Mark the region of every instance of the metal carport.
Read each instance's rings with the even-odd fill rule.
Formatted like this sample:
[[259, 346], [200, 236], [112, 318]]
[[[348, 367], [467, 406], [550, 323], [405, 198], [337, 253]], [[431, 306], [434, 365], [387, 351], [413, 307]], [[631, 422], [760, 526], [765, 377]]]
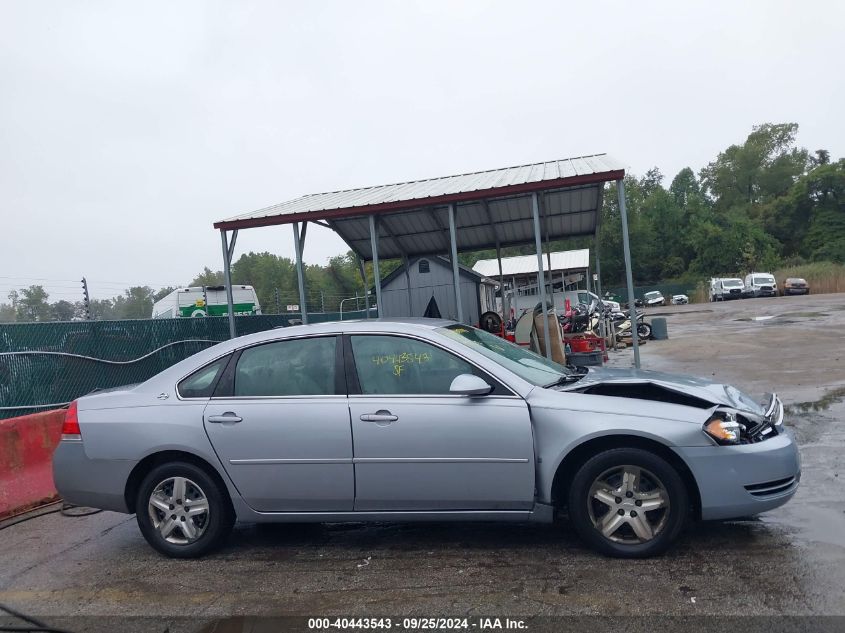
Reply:
[[[539, 270], [544, 271], [542, 242], [580, 235], [598, 235], [604, 183], [616, 180], [622, 221], [624, 255], [629, 296], [633, 297], [633, 289], [622, 164], [605, 153], [587, 156], [408, 182], [307, 195], [279, 204], [228, 218], [213, 224], [221, 233], [225, 277], [229, 295], [230, 334], [236, 335], [232, 304], [230, 267], [238, 231], [242, 229], [292, 224], [303, 322], [308, 323], [302, 258], [307, 226], [311, 222], [334, 229], [362, 261], [373, 261], [377, 306], [381, 308], [379, 258], [402, 258], [406, 266], [408, 256], [448, 254], [452, 263], [455, 288], [459, 288], [457, 253], [495, 248], [499, 259], [501, 247], [534, 242]], [[636, 328], [633, 328], [635, 366], [640, 366]], [[546, 305], [545, 283], [540, 283], [540, 301]], [[464, 321], [458, 297], [458, 320]], [[601, 269], [596, 250], [597, 272]]]

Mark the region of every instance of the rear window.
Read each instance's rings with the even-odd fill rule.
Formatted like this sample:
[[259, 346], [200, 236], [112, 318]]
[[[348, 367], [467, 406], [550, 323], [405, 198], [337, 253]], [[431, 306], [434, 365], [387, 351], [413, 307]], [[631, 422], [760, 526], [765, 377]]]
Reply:
[[184, 398], [210, 398], [219, 379], [228, 362], [230, 356], [226, 356], [201, 368], [178, 383], [177, 390], [180, 396]]

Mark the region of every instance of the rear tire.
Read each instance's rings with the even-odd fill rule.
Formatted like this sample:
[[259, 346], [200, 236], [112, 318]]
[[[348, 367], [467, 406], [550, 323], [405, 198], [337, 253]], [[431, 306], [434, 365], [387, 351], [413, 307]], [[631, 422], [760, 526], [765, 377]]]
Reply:
[[568, 512], [572, 526], [585, 543], [602, 554], [622, 558], [645, 558], [663, 553], [679, 536], [689, 515], [689, 497], [683, 482], [675, 469], [662, 458], [646, 450], [631, 448], [619, 448], [604, 451], [587, 460], [576, 473], [569, 491]]
[[194, 558], [199, 557], [218, 547], [228, 537], [234, 523], [234, 512], [225, 491], [218, 482], [199, 466], [186, 462], [172, 462], [157, 466], [150, 471], [141, 483], [136, 501], [136, 517], [141, 533], [151, 546], [164, 555], [175, 558]]

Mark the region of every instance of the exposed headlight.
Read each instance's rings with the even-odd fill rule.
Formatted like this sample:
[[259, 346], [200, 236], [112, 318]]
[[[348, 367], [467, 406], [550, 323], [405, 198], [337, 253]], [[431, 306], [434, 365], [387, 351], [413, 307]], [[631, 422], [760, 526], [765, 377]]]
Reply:
[[737, 421], [736, 414], [731, 412], [717, 411], [705, 424], [703, 428], [704, 432], [720, 444], [729, 445], [739, 444], [742, 427]]

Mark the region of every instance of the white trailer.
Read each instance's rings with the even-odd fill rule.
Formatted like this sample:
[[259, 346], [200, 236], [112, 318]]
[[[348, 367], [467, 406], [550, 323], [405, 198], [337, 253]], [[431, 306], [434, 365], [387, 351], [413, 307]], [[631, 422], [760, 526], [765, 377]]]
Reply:
[[[167, 295], [154, 304], [152, 318], [171, 318], [217, 316], [228, 316], [228, 304], [226, 286], [222, 286], [189, 287], [177, 289]], [[232, 287], [234, 310], [236, 316], [261, 314], [261, 309], [257, 296], [253, 287], [248, 285], [236, 285]]]

